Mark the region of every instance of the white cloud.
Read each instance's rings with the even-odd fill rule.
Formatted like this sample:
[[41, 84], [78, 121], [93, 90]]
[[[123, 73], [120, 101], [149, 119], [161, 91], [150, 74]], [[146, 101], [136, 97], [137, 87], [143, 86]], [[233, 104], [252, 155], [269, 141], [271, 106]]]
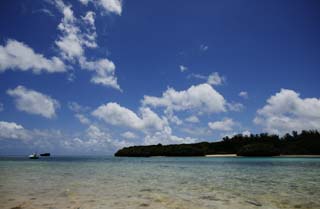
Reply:
[[96, 140], [102, 140], [111, 141], [110, 138], [111, 138], [110, 134], [109, 134], [105, 132], [100, 130], [97, 126], [91, 125], [90, 125], [86, 131], [88, 138]]
[[19, 140], [23, 142], [19, 144], [13, 144], [7, 143], [6, 147], [0, 147], [0, 151], [8, 152], [8, 149], [16, 150], [16, 146], [23, 146], [23, 150], [30, 151], [39, 150], [53, 152], [56, 154], [99, 154], [112, 153], [118, 149], [127, 146], [132, 146], [133, 143], [122, 140], [114, 139], [109, 132], [102, 129], [96, 126], [92, 125], [82, 132], [76, 133], [70, 135], [58, 130], [40, 130], [36, 129], [32, 130], [26, 129], [21, 125], [12, 122], [0, 121], [0, 140], [6, 140], [10, 139]]
[[80, 68], [96, 72], [91, 79], [92, 83], [111, 87], [121, 91], [119, 84], [117, 83], [117, 79], [115, 75], [115, 66], [113, 62], [106, 58], [97, 59], [88, 61], [87, 57], [85, 57], [85, 48], [94, 48], [98, 47], [96, 41], [97, 35], [95, 25], [95, 13], [89, 10], [83, 18], [82, 16], [82, 20], [88, 27], [80, 27], [81, 25], [78, 19], [74, 16], [70, 5], [66, 5], [60, 0], [56, 0], [56, 5], [60, 11], [63, 15], [62, 20], [58, 27], [62, 34], [56, 42], [56, 44], [59, 48], [61, 52], [62, 57], [70, 61], [78, 60]]
[[185, 66], [181, 65], [180, 64], [179, 68], [181, 72], [183, 72], [189, 69]]
[[164, 112], [166, 117], [168, 120], [168, 121], [177, 125], [181, 125], [183, 123], [179, 118], [179, 117], [175, 115], [171, 109], [166, 109]]
[[272, 96], [267, 100], [267, 104], [262, 108], [257, 111], [257, 115], [254, 121], [256, 124], [261, 126], [264, 130], [269, 132], [278, 134], [282, 134], [293, 131], [293, 130], [297, 131], [313, 129], [320, 129], [320, 98], [306, 98], [304, 99], [300, 97], [300, 94], [292, 90], [285, 89], [281, 89], [281, 91]]
[[121, 136], [127, 139], [133, 139], [137, 138], [137, 135], [135, 133], [128, 131], [123, 133], [122, 132]]
[[221, 76], [220, 76], [218, 72], [214, 72], [208, 76], [207, 83], [211, 84], [212, 85], [222, 85], [225, 81], [225, 77]]
[[168, 122], [162, 119], [155, 113], [151, 109], [147, 108], [140, 108], [141, 118], [135, 113], [129, 109], [123, 107], [116, 103], [107, 103], [109, 104], [102, 105], [92, 112], [92, 115], [100, 119], [109, 124], [123, 126], [142, 131], [147, 131], [150, 129], [161, 130]]
[[125, 141], [121, 141], [113, 138], [112, 137], [110, 134], [105, 131], [102, 130], [98, 127], [94, 125], [90, 125], [88, 129], [86, 130], [87, 138], [86, 144], [88, 144], [92, 146], [94, 148], [100, 150], [98, 149], [103, 149], [107, 148], [110, 149], [110, 147], [114, 149], [114, 148], [118, 149], [123, 147], [126, 146], [131, 146], [132, 144]]
[[197, 123], [200, 122], [199, 118], [196, 116], [191, 116], [185, 119], [187, 122], [193, 123]]
[[73, 115], [81, 122], [79, 123], [86, 124], [90, 124], [90, 121], [85, 115], [77, 113], [78, 114]]
[[227, 103], [227, 106], [230, 111], [240, 112], [241, 111], [245, 108], [243, 104], [235, 102], [230, 102], [232, 103]]
[[152, 144], [161, 143], [165, 144], [180, 143], [189, 143], [194, 142], [198, 139], [188, 137], [184, 138], [174, 136], [167, 120], [165, 117], [161, 118], [154, 112], [149, 108], [144, 107], [140, 108], [139, 112], [141, 116], [140, 117], [135, 113], [129, 109], [121, 106], [116, 103], [107, 103], [109, 104], [99, 106], [95, 111], [93, 111], [92, 115], [105, 121], [106, 123], [122, 127], [127, 127], [132, 129], [137, 130], [145, 134], [144, 140], [143, 144]]
[[249, 98], [248, 97], [248, 92], [244, 91], [240, 91], [242, 92], [239, 92], [239, 96], [245, 99]]
[[200, 46], [200, 50], [202, 51], [206, 51], [210, 48], [206, 45], [202, 44]]
[[70, 4], [69, 6], [65, 5], [63, 1], [61, 0], [56, 0], [56, 5], [57, 7], [63, 15], [62, 22], [58, 25], [58, 29], [62, 32], [62, 34], [59, 38], [59, 40], [55, 41], [56, 45], [58, 46], [61, 51], [62, 56], [66, 59], [71, 60], [75, 58], [78, 58], [82, 56], [84, 52], [83, 45], [83, 41], [81, 37], [81, 33], [80, 29], [76, 26], [76, 19], [73, 14], [73, 9], [72, 11]]
[[135, 129], [140, 129], [144, 126], [143, 125], [142, 119], [141, 119], [132, 111], [124, 107], [123, 107], [116, 103], [107, 103], [109, 104], [102, 105], [92, 112], [92, 115], [100, 119], [101, 119], [107, 123], [114, 125], [121, 125]]
[[185, 137], [185, 138], [172, 135], [172, 131], [170, 127], [166, 127], [164, 130], [160, 131], [154, 132], [151, 134], [147, 134], [144, 139], [144, 144], [148, 145], [161, 143], [162, 144], [173, 144], [190, 143], [194, 143], [199, 140], [198, 139], [189, 137]]
[[122, 0], [99, 0], [100, 5], [104, 8], [106, 12], [113, 13], [120, 15], [121, 15], [122, 11]]
[[0, 45], [0, 72], [3, 72], [8, 69], [26, 71], [30, 70], [36, 73], [46, 72], [50, 73], [59, 72], [65, 72], [66, 68], [65, 64], [57, 57], [53, 57], [50, 59], [45, 58], [42, 54], [35, 53], [33, 49], [21, 42], [14, 40], [9, 39], [4, 47]]
[[210, 113], [221, 112], [225, 112], [226, 110], [225, 106], [226, 102], [222, 95], [220, 94], [209, 85], [207, 84], [201, 84], [196, 86], [192, 86], [188, 89], [183, 91], [177, 91], [172, 88], [168, 88], [162, 95], [162, 97], [144, 96], [142, 103], [144, 105], [149, 105], [155, 107], [165, 107], [170, 110], [175, 111], [192, 110], [196, 110], [200, 112], [206, 112]]
[[122, 0], [79, 0], [82, 4], [86, 5], [90, 2], [97, 6], [101, 6], [99, 7], [102, 8], [105, 13], [114, 13], [118, 15], [121, 15], [122, 11]]
[[112, 137], [109, 133], [94, 125], [90, 125], [85, 132], [81, 137], [75, 137], [66, 139], [61, 141], [61, 146], [65, 149], [72, 150], [79, 153], [80, 149], [82, 154], [85, 153], [95, 153], [93, 154], [102, 153], [113, 152], [116, 150], [125, 146], [130, 146], [133, 144], [127, 142], [123, 140], [122, 141], [112, 138]]
[[232, 130], [234, 125], [235, 125], [235, 123], [232, 119], [228, 118], [226, 118], [220, 121], [210, 122], [209, 121], [208, 125], [210, 129], [220, 131], [230, 131]]
[[0, 139], [18, 139], [20, 140], [29, 139], [30, 137], [28, 133], [24, 128], [24, 127], [20, 125], [13, 122], [0, 121]]
[[7, 94], [11, 96], [15, 99], [16, 108], [21, 111], [27, 112], [27, 113], [40, 115], [47, 118], [53, 118], [56, 114], [56, 109], [60, 107], [59, 102], [56, 100], [46, 95], [36, 91], [29, 89], [28, 89], [23, 86], [18, 86], [14, 89], [11, 89], [7, 90]]
[[91, 26], [95, 27], [95, 13], [92, 11], [88, 11], [84, 17], [81, 18], [88, 24], [93, 25]]
[[189, 77], [192, 77], [203, 80], [206, 80], [207, 83], [213, 86], [216, 86], [224, 84], [226, 82], [226, 78], [223, 76], [219, 75], [219, 73], [218, 72], [215, 72], [211, 73], [211, 74], [207, 76], [199, 74], [190, 74]]
[[83, 106], [79, 104], [76, 102], [68, 102], [68, 107], [71, 111], [76, 112], [84, 112], [89, 110], [90, 108], [86, 106]]
[[87, 61], [84, 57], [79, 60], [82, 68], [87, 69], [93, 71], [95, 71], [95, 75], [91, 78], [91, 82], [93, 83], [111, 87], [116, 89], [122, 91], [118, 83], [117, 82], [117, 78], [115, 75], [115, 66], [113, 62], [105, 58], [106, 59], [102, 59], [95, 61]]
[[91, 1], [93, 0], [79, 0], [82, 4], [86, 5]]
[[247, 130], [246, 130], [242, 132], [242, 135], [245, 136], [250, 136], [251, 134], [251, 132]]

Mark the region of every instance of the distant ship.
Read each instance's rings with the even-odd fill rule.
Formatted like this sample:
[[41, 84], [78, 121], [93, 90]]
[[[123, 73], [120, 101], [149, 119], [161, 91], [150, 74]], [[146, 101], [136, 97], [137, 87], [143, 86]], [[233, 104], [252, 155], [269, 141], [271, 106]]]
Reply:
[[29, 155], [29, 159], [39, 159], [39, 155], [38, 157], [37, 153], [32, 153], [34, 154]]
[[46, 156], [47, 157], [51, 155], [50, 153], [41, 153], [40, 156]]

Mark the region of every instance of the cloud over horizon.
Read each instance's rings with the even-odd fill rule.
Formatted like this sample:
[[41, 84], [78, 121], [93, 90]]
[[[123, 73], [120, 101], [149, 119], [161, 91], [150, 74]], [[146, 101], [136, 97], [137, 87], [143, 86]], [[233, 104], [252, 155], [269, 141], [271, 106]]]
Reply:
[[292, 90], [286, 89], [281, 89], [279, 92], [269, 98], [266, 105], [257, 111], [257, 115], [254, 120], [254, 123], [261, 126], [264, 130], [269, 132], [278, 134], [282, 134], [293, 131], [297, 131], [315, 129], [320, 129], [320, 99], [316, 98], [301, 98], [299, 93]]

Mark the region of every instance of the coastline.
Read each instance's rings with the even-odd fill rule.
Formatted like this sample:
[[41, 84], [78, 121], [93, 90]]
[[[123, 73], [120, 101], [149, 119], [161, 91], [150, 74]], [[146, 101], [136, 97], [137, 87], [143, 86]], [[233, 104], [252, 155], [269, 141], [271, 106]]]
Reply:
[[320, 155], [281, 155], [279, 156], [274, 156], [277, 157], [281, 157], [296, 158], [320, 158]]
[[[320, 158], [320, 155], [281, 155], [277, 156], [273, 156], [273, 157], [286, 158]], [[208, 155], [203, 156], [206, 157], [244, 157], [242, 156], [237, 156], [237, 154], [210, 154]], [[258, 155], [257, 157], [259, 157]]]
[[210, 155], [205, 155], [205, 157], [240, 157], [235, 154], [208, 154]]

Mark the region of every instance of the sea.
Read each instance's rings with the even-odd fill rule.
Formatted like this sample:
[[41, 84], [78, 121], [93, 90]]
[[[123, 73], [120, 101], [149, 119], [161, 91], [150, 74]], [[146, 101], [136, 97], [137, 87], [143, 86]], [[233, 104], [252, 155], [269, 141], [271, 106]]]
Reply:
[[287, 209], [301, 208], [303, 209], [320, 208], [320, 158], [289, 158], [281, 157], [259, 158], [233, 157], [164, 157], [134, 158], [103, 156], [82, 156], [72, 157], [55, 156], [36, 160], [30, 160], [25, 157], [0, 157], [0, 209], [70, 209], [133, 209], [137, 208], [170, 209], [247, 209], [255, 208], [268, 209], [282, 208]]

